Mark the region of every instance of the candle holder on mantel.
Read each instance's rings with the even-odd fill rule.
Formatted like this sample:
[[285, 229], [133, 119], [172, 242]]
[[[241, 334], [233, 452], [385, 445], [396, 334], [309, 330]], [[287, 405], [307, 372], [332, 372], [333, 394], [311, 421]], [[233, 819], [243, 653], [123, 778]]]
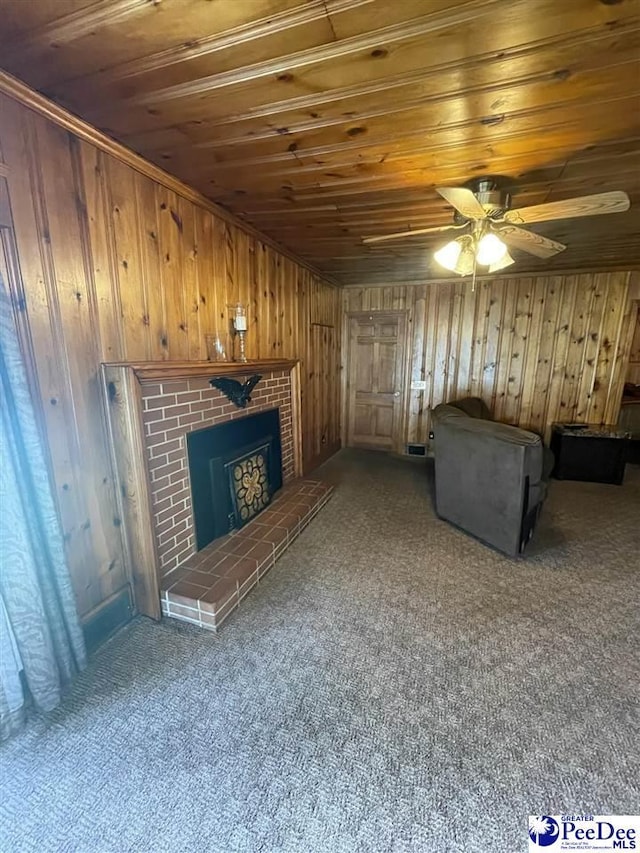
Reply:
[[243, 363], [247, 362], [245, 343], [245, 338], [247, 330], [247, 324], [248, 306], [241, 303], [236, 303], [228, 306], [230, 317], [230, 326], [233, 335], [239, 337], [239, 353], [237, 359], [235, 356], [235, 346], [234, 349], [234, 360]]

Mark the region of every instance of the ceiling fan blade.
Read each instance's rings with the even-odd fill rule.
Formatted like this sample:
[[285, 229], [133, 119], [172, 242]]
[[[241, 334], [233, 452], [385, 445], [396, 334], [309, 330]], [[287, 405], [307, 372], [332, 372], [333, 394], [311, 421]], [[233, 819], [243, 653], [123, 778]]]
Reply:
[[486, 212], [471, 190], [463, 187], [440, 187], [435, 189], [441, 196], [467, 219], [477, 220], [486, 218]]
[[578, 197], [566, 200], [511, 210], [505, 213], [503, 221], [520, 224], [586, 216], [623, 212], [629, 209], [630, 203], [628, 195], [621, 191], [613, 191], [604, 193]]
[[566, 249], [566, 245], [550, 239], [538, 234], [510, 225], [506, 225], [497, 231], [499, 237], [510, 246], [527, 252], [541, 258], [547, 258], [559, 253]]
[[450, 230], [456, 230], [467, 226], [463, 225], [452, 225], [439, 226], [417, 229], [410, 229], [385, 235], [369, 236], [363, 238], [363, 243], [367, 244], [371, 244], [424, 234], [433, 233], [438, 233]]

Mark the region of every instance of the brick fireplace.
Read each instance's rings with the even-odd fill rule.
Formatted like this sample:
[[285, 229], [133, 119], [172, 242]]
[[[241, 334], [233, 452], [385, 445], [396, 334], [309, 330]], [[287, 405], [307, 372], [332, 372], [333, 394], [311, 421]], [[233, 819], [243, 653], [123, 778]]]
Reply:
[[[214, 629], [252, 585], [327, 500], [332, 490], [315, 481], [301, 481], [299, 367], [296, 361], [274, 360], [246, 364], [177, 362], [104, 364], [101, 369], [108, 410], [112, 454], [119, 481], [120, 510], [130, 574], [138, 612], [157, 618], [163, 613]], [[283, 489], [262, 513], [240, 530], [235, 530], [196, 553], [196, 538], [186, 437], [199, 430], [276, 409], [279, 415]], [[239, 408], [209, 383], [213, 377], [232, 376], [240, 381], [255, 374], [262, 375], [246, 408]], [[215, 588], [219, 597], [204, 595]], [[200, 584], [201, 595], [192, 592]], [[198, 585], [191, 582], [197, 574]]]
[[229, 402], [222, 392], [210, 386], [208, 377], [196, 377], [183, 381], [170, 380], [142, 387], [142, 401], [145, 445], [149, 475], [153, 527], [156, 535], [160, 573], [165, 576], [195, 552], [195, 533], [186, 442], [187, 434], [210, 426], [246, 418], [257, 413], [277, 408], [280, 414], [283, 484], [290, 482], [295, 476], [291, 403], [291, 377], [288, 371], [273, 371], [262, 379], [252, 393], [249, 405], [244, 410]]

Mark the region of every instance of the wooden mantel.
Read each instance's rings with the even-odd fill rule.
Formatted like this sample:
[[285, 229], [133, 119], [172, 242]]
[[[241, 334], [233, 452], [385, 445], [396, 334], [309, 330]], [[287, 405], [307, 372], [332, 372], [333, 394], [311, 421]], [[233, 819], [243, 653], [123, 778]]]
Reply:
[[213, 378], [221, 376], [236, 376], [263, 371], [268, 372], [280, 370], [293, 370], [299, 361], [291, 359], [273, 359], [271, 360], [256, 360], [244, 362], [206, 361], [161, 361], [139, 362], [112, 362], [103, 364], [103, 369], [109, 370], [114, 369], [131, 371], [141, 384], [152, 382], [178, 380], [205, 376]]
[[266, 375], [283, 371], [290, 372], [291, 406], [291, 419], [293, 438], [294, 476], [302, 475], [302, 441], [300, 399], [300, 365], [296, 359], [272, 359], [241, 362], [183, 361], [114, 362], [101, 364], [102, 385], [107, 417], [111, 455], [119, 486], [117, 492], [119, 515], [123, 530], [127, 572], [133, 587], [137, 612], [160, 619], [160, 605], [157, 546], [151, 524], [152, 511], [143, 414], [143, 399], [151, 384], [208, 379], [224, 376], [241, 376], [259, 373]]

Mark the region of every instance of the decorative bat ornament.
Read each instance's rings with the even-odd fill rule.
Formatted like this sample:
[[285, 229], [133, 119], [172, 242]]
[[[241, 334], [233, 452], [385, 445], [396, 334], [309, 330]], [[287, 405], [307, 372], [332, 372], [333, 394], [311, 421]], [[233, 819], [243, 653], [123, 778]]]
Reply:
[[251, 393], [253, 389], [262, 378], [262, 375], [253, 375], [243, 383], [231, 378], [224, 377], [214, 378], [210, 380], [210, 385], [221, 391], [232, 403], [241, 408], [245, 408], [251, 400]]

